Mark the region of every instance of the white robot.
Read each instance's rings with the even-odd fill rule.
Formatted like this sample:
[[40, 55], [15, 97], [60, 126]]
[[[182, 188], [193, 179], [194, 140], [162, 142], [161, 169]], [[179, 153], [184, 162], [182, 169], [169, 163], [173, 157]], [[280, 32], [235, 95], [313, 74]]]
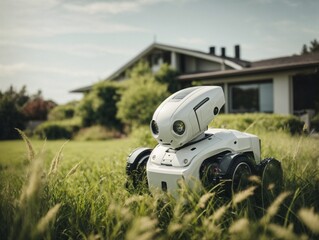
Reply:
[[183, 181], [191, 187], [195, 187], [198, 182], [209, 191], [220, 182], [224, 182], [226, 192], [232, 193], [247, 187], [250, 175], [260, 175], [264, 191], [273, 193], [280, 190], [283, 173], [280, 162], [273, 158], [268, 158], [262, 161], [260, 155], [260, 139], [254, 135], [233, 130], [219, 129], [208, 129], [208, 125], [218, 114], [225, 102], [224, 94], [221, 87], [213, 86], [189, 87], [179, 91], [167, 98], [156, 110], [151, 121], [150, 128], [153, 136], [159, 144], [153, 149], [147, 148], [139, 148], [135, 150], [128, 156], [126, 170], [129, 182], [133, 188], [139, 188], [144, 185], [148, 187], [151, 192], [161, 190], [176, 195], [180, 186], [179, 181]]

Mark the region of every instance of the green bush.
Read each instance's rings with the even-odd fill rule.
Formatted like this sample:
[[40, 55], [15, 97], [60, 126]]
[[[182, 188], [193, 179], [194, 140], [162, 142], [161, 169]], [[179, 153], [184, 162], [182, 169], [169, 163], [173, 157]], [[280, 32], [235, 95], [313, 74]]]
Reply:
[[78, 102], [76, 101], [72, 101], [72, 102], [62, 105], [57, 106], [52, 109], [49, 113], [48, 116], [48, 120], [52, 121], [69, 119], [73, 118], [75, 114], [75, 110], [78, 104]]
[[134, 127], [130, 135], [130, 138], [134, 139], [136, 147], [138, 147], [142, 146], [154, 148], [157, 144], [157, 142], [153, 137], [151, 133], [150, 128], [148, 125], [143, 125], [145, 126]]
[[85, 141], [96, 140], [105, 140], [117, 138], [121, 137], [121, 133], [118, 131], [114, 129], [109, 129], [105, 127], [99, 125], [95, 125], [87, 128], [84, 128], [80, 129], [74, 137], [75, 140]]
[[70, 139], [74, 136], [76, 132], [78, 132], [81, 126], [81, 119], [79, 118], [75, 118], [71, 119], [58, 121], [48, 121], [41, 124], [35, 129], [35, 135], [39, 137], [39, 138], [56, 139]]
[[133, 68], [129, 74], [129, 78], [126, 82], [126, 88], [123, 92], [120, 100], [117, 105], [118, 109], [117, 117], [127, 126], [131, 127], [135, 127], [147, 124], [149, 123], [155, 110], [164, 99], [169, 96], [167, 89], [167, 84], [163, 84], [156, 81], [154, 76], [151, 71], [147, 63], [141, 62], [134, 68]]
[[235, 129], [241, 131], [250, 131], [254, 130], [261, 131], [265, 130], [266, 131], [276, 131], [280, 130], [287, 131], [293, 134], [297, 133], [301, 133], [303, 129], [304, 123], [296, 117], [289, 115], [287, 116], [285, 115], [269, 114], [257, 113], [252, 114], [220, 114], [211, 122], [210, 126], [213, 127], [220, 128]]
[[112, 82], [104, 82], [99, 83], [95, 85], [91, 91], [82, 99], [79, 105], [78, 111], [79, 115], [82, 119], [83, 126], [101, 125], [106, 127], [111, 128], [121, 129], [122, 126], [120, 121], [116, 117], [117, 112], [117, 108], [116, 104], [120, 98], [120, 94], [121, 84], [116, 83]]
[[0, 139], [14, 139], [19, 137], [19, 135], [15, 129], [14, 128], [24, 129], [25, 125], [25, 117], [18, 107], [16, 103], [15, 104], [15, 100], [7, 96], [4, 96], [0, 98]]

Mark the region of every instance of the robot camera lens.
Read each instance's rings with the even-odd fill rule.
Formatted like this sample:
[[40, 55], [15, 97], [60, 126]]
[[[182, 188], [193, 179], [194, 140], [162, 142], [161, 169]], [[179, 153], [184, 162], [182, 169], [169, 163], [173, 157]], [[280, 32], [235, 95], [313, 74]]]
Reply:
[[177, 120], [179, 121], [175, 121], [173, 125], [173, 130], [176, 134], [181, 135], [185, 132], [185, 123], [183, 121]]
[[152, 120], [151, 123], [151, 129], [154, 135], [157, 135], [159, 133], [159, 129], [157, 124], [156, 121]]

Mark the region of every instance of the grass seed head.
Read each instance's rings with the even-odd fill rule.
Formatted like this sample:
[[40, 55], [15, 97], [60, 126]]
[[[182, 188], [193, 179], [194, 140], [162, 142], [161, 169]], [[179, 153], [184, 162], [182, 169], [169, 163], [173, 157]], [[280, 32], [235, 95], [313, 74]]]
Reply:
[[57, 204], [49, 210], [45, 216], [41, 218], [36, 227], [36, 229], [37, 233], [41, 234], [44, 233], [49, 226], [49, 223], [54, 221], [54, 220], [61, 205], [62, 204]]
[[284, 192], [280, 194], [269, 207], [268, 206], [267, 212], [260, 220], [262, 224], [266, 224], [269, 223], [270, 219], [277, 214], [279, 208], [282, 203], [290, 194], [289, 192]]
[[311, 209], [306, 208], [302, 208], [298, 213], [299, 216], [303, 222], [313, 233], [318, 234], [319, 234], [319, 214], [317, 214], [315, 213], [313, 208]]
[[20, 135], [25, 143], [27, 148], [28, 154], [28, 159], [31, 163], [32, 159], [33, 161], [35, 157], [35, 152], [33, 147], [29, 139], [24, 132], [17, 128], [14, 129], [17, 130]]
[[237, 194], [234, 195], [232, 200], [233, 206], [235, 206], [239, 203], [243, 201], [254, 194], [254, 190], [257, 188], [254, 186], [252, 186], [247, 189], [237, 193]]
[[296, 235], [289, 229], [276, 224], [269, 224], [268, 229], [275, 235], [276, 239], [283, 239], [290, 240], [299, 239], [297, 235]]
[[212, 193], [207, 193], [203, 195], [200, 199], [197, 205], [199, 208], [204, 209], [206, 205], [206, 204], [210, 198], [211, 198], [216, 194]]
[[247, 230], [249, 227], [249, 220], [246, 218], [242, 218], [236, 221], [231, 225], [229, 229], [229, 233], [234, 234], [240, 233], [244, 231], [248, 231]]

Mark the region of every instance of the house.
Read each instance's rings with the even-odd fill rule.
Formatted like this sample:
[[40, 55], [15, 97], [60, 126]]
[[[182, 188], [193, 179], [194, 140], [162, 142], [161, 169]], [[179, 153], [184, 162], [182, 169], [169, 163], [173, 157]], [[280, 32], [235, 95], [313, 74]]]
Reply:
[[[221, 47], [221, 55], [215, 53], [215, 47], [210, 47], [208, 52], [204, 52], [156, 43], [155, 42], [108, 77], [106, 80], [115, 81], [120, 81], [125, 80], [125, 74], [127, 70], [131, 68], [139, 61], [143, 59], [149, 63], [155, 73], [163, 63], [167, 63], [179, 73], [177, 80], [182, 88], [188, 87], [195, 83], [205, 85], [217, 85], [223, 87], [226, 100], [224, 111], [226, 113], [260, 112], [284, 114], [298, 114], [310, 110], [318, 110], [319, 106], [319, 53], [311, 53], [304, 55], [296, 55], [256, 61], [247, 61], [240, 58], [240, 45], [234, 46], [234, 57], [226, 56], [226, 49]], [[90, 90], [92, 86], [89, 86], [73, 90], [72, 92], [85, 92]]]

